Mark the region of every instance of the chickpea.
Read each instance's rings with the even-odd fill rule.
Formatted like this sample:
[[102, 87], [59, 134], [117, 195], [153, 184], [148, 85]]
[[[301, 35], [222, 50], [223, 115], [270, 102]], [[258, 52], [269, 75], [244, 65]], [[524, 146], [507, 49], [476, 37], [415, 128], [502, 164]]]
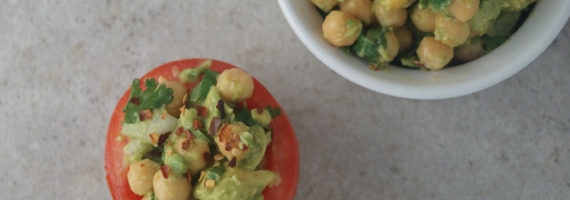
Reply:
[[466, 22], [472, 18], [478, 10], [480, 2], [480, 0], [451, 0], [451, 4], [447, 7], [451, 15], [461, 22]]
[[354, 43], [362, 30], [362, 22], [346, 13], [340, 11], [331, 11], [331, 13], [327, 15], [322, 25], [323, 37], [330, 43], [338, 47], [343, 46], [348, 46]]
[[157, 171], [153, 178], [153, 183], [155, 195], [158, 199], [163, 200], [186, 200], [189, 198], [191, 191], [191, 184], [186, 176], [180, 176], [173, 173], [169, 173], [168, 178], [164, 178], [162, 171]]
[[379, 3], [375, 3], [374, 6], [374, 12], [378, 21], [382, 27], [397, 27], [402, 26], [405, 22], [407, 18], [407, 9], [403, 8], [399, 9], [388, 9], [381, 4]]
[[436, 15], [432, 10], [428, 9], [421, 9], [417, 3], [414, 7], [410, 16], [411, 20], [417, 29], [424, 32], [434, 32], [435, 30], [435, 15]]
[[311, 2], [321, 10], [324, 12], [327, 12], [331, 11], [333, 7], [337, 5], [340, 2], [337, 0], [311, 0]]
[[155, 162], [147, 159], [132, 163], [127, 174], [129, 185], [132, 191], [136, 194], [140, 195], [144, 195], [149, 192], [153, 192], [153, 182], [152, 178], [155, 172], [159, 171], [160, 165]]
[[461, 22], [456, 19], [447, 17], [442, 14], [437, 14], [435, 23], [436, 27], [434, 32], [436, 40], [438, 40], [452, 47], [458, 46], [464, 43], [468, 38], [471, 32], [468, 24]]
[[410, 48], [413, 43], [413, 39], [411, 33], [407, 27], [406, 26], [402, 26], [394, 29], [394, 33], [396, 36], [398, 40], [399, 44], [399, 49], [398, 53], [402, 53], [406, 51], [409, 47]]
[[415, 1], [416, 0], [379, 0], [380, 2], [385, 8], [390, 9], [399, 9], [408, 7], [409, 5]]
[[166, 81], [162, 84], [165, 84], [167, 88], [172, 88], [173, 90], [173, 98], [171, 102], [165, 106], [167, 113], [177, 118], [180, 116], [180, 107], [182, 107], [185, 103], [183, 99], [184, 97], [187, 93], [186, 87], [180, 82], [174, 81]]
[[[399, 49], [399, 43], [398, 39], [394, 33], [395, 32], [391, 31], [386, 33], [387, 45], [386, 49], [387, 53], [387, 57], [384, 57], [385, 61], [389, 62], [393, 60], [398, 53]], [[381, 55], [384, 55], [381, 50]]]
[[438, 70], [442, 68], [450, 62], [454, 55], [453, 49], [447, 45], [437, 40], [433, 37], [424, 37], [421, 42], [416, 52], [421, 62], [426, 68], [434, 70]]
[[[204, 159], [204, 154], [210, 153], [210, 149], [207, 142], [201, 139], [197, 139], [191, 140], [185, 138], [179, 138], [175, 141], [173, 151], [177, 154], [183, 157], [187, 164], [189, 169], [188, 171], [193, 175], [194, 175], [201, 171], [205, 167], [207, 163]], [[188, 148], [183, 149], [183, 143], [187, 141], [188, 140]]]
[[365, 24], [363, 25], [370, 25], [370, 24], [375, 22], [376, 18], [371, 8], [372, 8], [372, 1], [370, 0], [345, 0], [345, 2], [340, 5], [340, 10], [360, 20]]
[[253, 80], [251, 76], [246, 72], [240, 69], [236, 68], [232, 68], [224, 71], [218, 76], [216, 86], [219, 91], [221, 98], [227, 101], [237, 103], [241, 102], [251, 97], [254, 88], [253, 84]]
[[[249, 131], [249, 127], [244, 124], [240, 122], [236, 123], [229, 124], [224, 127], [217, 133], [217, 137], [215, 139], [216, 143], [221, 154], [230, 160], [235, 157], [237, 162], [238, 161], [245, 159], [247, 151], [242, 149], [237, 148], [237, 142], [232, 143], [230, 142], [233, 137], [238, 137], [239, 139], [239, 134], [245, 132]], [[232, 149], [226, 151], [226, 143], [231, 143]]]
[[468, 62], [476, 59], [482, 56], [483, 54], [483, 46], [480, 40], [472, 44], [466, 44], [459, 46], [454, 49], [455, 53], [454, 59], [455, 59], [462, 62]]

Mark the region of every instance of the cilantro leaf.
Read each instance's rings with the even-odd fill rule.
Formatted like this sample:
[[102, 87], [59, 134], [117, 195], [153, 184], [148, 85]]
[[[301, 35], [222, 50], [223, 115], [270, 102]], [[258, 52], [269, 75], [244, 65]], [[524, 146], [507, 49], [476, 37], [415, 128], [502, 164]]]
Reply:
[[269, 114], [270, 112], [271, 118], [274, 118], [280, 115], [281, 113], [281, 109], [278, 107], [276, 107], [272, 108], [272, 107], [268, 105], [265, 109], [268, 110]]
[[225, 168], [217, 166], [214, 166], [210, 168], [207, 171], [207, 172], [219, 174], [220, 175], [226, 171]]
[[445, 8], [451, 4], [451, 0], [427, 0], [429, 3], [430, 4], [436, 9], [437, 9], [441, 10]]
[[354, 51], [357, 56], [364, 58], [375, 65], [379, 65], [380, 64], [379, 59], [380, 55], [377, 49], [379, 45], [376, 44], [370, 39], [361, 35], [360, 35], [352, 46], [352, 50]]
[[371, 63], [374, 67], [381, 66], [385, 66], [390, 58], [385, 54], [387, 47], [387, 42], [386, 33], [391, 30], [380, 27], [370, 29], [364, 34], [360, 35], [352, 46], [352, 50], [356, 53], [356, 55], [365, 59]]
[[482, 38], [481, 36], [481, 40], [484, 45], [486, 50], [489, 51], [493, 50], [499, 46], [507, 41], [507, 36], [496, 36], [492, 37], [485, 35]]
[[246, 108], [236, 112], [235, 116], [235, 120], [238, 122], [241, 122], [250, 127], [260, 124], [252, 118], [250, 111]]
[[217, 73], [208, 69], [206, 70], [205, 70], [203, 79], [194, 87], [190, 93], [189, 100], [191, 102], [197, 102], [198, 100], [202, 100], [206, 99], [207, 96], [211, 87], [212, 86], [216, 84], [216, 79], [218, 75]]
[[207, 69], [206, 71], [205, 69], [204, 76], [204, 77], [209, 78], [215, 80], [216, 80], [219, 74], [216, 72], [209, 69]]
[[133, 80], [129, 101], [123, 110], [125, 116], [124, 123], [135, 123], [139, 121], [139, 115], [140, 111], [148, 109], [153, 109], [160, 108], [171, 102], [173, 98], [173, 89], [167, 87], [163, 84], [159, 85], [154, 78], [146, 79], [145, 82], [146, 90], [143, 91], [140, 85], [140, 80], [138, 79]]

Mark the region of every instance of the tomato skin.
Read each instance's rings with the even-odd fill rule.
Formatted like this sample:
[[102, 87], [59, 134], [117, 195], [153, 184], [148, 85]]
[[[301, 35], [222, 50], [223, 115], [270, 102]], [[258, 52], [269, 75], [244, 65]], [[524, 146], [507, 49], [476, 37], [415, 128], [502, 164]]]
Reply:
[[[263, 168], [274, 171], [280, 174], [281, 180], [280, 184], [272, 188], [266, 188], [263, 192], [265, 199], [270, 200], [293, 199], [296, 193], [298, 178], [299, 163], [298, 144], [294, 131], [285, 112], [282, 111], [281, 115], [273, 119], [270, 125], [272, 131], [273, 139], [267, 149], [264, 159]], [[105, 152], [105, 162], [106, 178], [112, 198], [116, 200], [124, 200], [141, 199], [142, 197], [133, 193], [128, 185], [127, 174], [129, 166], [124, 159], [122, 148], [128, 143], [126, 136], [120, 141], [117, 139], [121, 131], [121, 124], [124, 118], [124, 114], [122, 110], [126, 106], [130, 92], [129, 88], [120, 99], [111, 117], [107, 134]], [[169, 80], [178, 80], [177, 74], [183, 70], [188, 68], [192, 68], [197, 66], [207, 59], [185, 59], [164, 64], [152, 70], [142, 77], [141, 80], [162, 76]], [[249, 109], [268, 106], [281, 107], [273, 97], [254, 77], [254, 91], [252, 97], [246, 100]], [[230, 64], [224, 62], [213, 60], [213, 64], [210, 69], [217, 72], [236, 67]], [[185, 85], [189, 91], [196, 83]], [[141, 87], [143, 87], [143, 81], [141, 81]]]

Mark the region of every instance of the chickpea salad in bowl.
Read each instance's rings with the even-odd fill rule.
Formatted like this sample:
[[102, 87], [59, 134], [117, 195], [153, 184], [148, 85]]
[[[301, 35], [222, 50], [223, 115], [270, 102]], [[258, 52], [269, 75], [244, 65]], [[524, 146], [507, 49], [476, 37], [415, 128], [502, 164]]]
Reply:
[[322, 30], [324, 39], [334, 46], [342, 48], [346, 52], [365, 59], [369, 62], [369, 68], [377, 70], [390, 64], [407, 68], [433, 70], [439, 70], [443, 68], [468, 62], [478, 58], [493, 50], [505, 42], [516, 30], [530, 12], [529, 5], [538, 0], [373, 0], [310, 0], [318, 9], [323, 17]]
[[189, 59], [169, 63], [155, 69], [140, 79], [135, 79], [130, 90], [123, 95], [112, 116], [107, 137], [105, 159], [105, 166], [109, 188], [114, 199], [157, 199], [161, 200], [178, 199], [196, 199], [207, 200], [230, 199], [292, 199], [295, 193], [298, 173], [298, 152], [296, 138], [287, 118], [269, 92], [249, 74], [238, 68], [224, 62], [201, 59]]

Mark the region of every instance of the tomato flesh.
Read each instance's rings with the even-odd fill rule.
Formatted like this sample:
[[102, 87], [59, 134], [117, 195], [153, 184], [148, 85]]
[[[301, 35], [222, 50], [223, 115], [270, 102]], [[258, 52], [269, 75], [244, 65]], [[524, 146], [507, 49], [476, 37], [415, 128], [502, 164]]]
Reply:
[[[294, 131], [284, 111], [280, 115], [273, 119], [270, 125], [272, 131], [273, 139], [269, 145], [265, 154], [264, 159], [263, 168], [269, 170], [276, 172], [280, 175], [281, 181], [279, 185], [271, 188], [266, 188], [263, 192], [266, 200], [289, 199], [293, 199], [295, 195], [297, 186], [299, 164], [298, 145]], [[116, 200], [123, 200], [140, 199], [143, 197], [133, 193], [130, 188], [127, 179], [128, 165], [125, 161], [122, 149], [128, 142], [126, 136], [122, 140], [118, 139], [121, 134], [121, 124], [124, 118], [124, 114], [122, 110], [126, 105], [130, 93], [130, 89], [123, 94], [113, 112], [111, 117], [106, 140], [105, 155], [105, 162], [106, 178], [112, 198]], [[185, 69], [196, 67], [207, 59], [185, 59], [164, 64], [152, 70], [142, 77], [141, 80], [152, 78], [158, 79], [160, 75], [169, 80], [178, 80], [177, 74]], [[278, 103], [268, 91], [254, 77], [254, 91], [252, 97], [246, 100], [249, 109], [270, 105], [272, 107], [280, 107]], [[236, 67], [230, 64], [223, 62], [214, 60], [210, 69], [217, 72]], [[190, 90], [196, 83], [186, 84], [187, 89]]]

